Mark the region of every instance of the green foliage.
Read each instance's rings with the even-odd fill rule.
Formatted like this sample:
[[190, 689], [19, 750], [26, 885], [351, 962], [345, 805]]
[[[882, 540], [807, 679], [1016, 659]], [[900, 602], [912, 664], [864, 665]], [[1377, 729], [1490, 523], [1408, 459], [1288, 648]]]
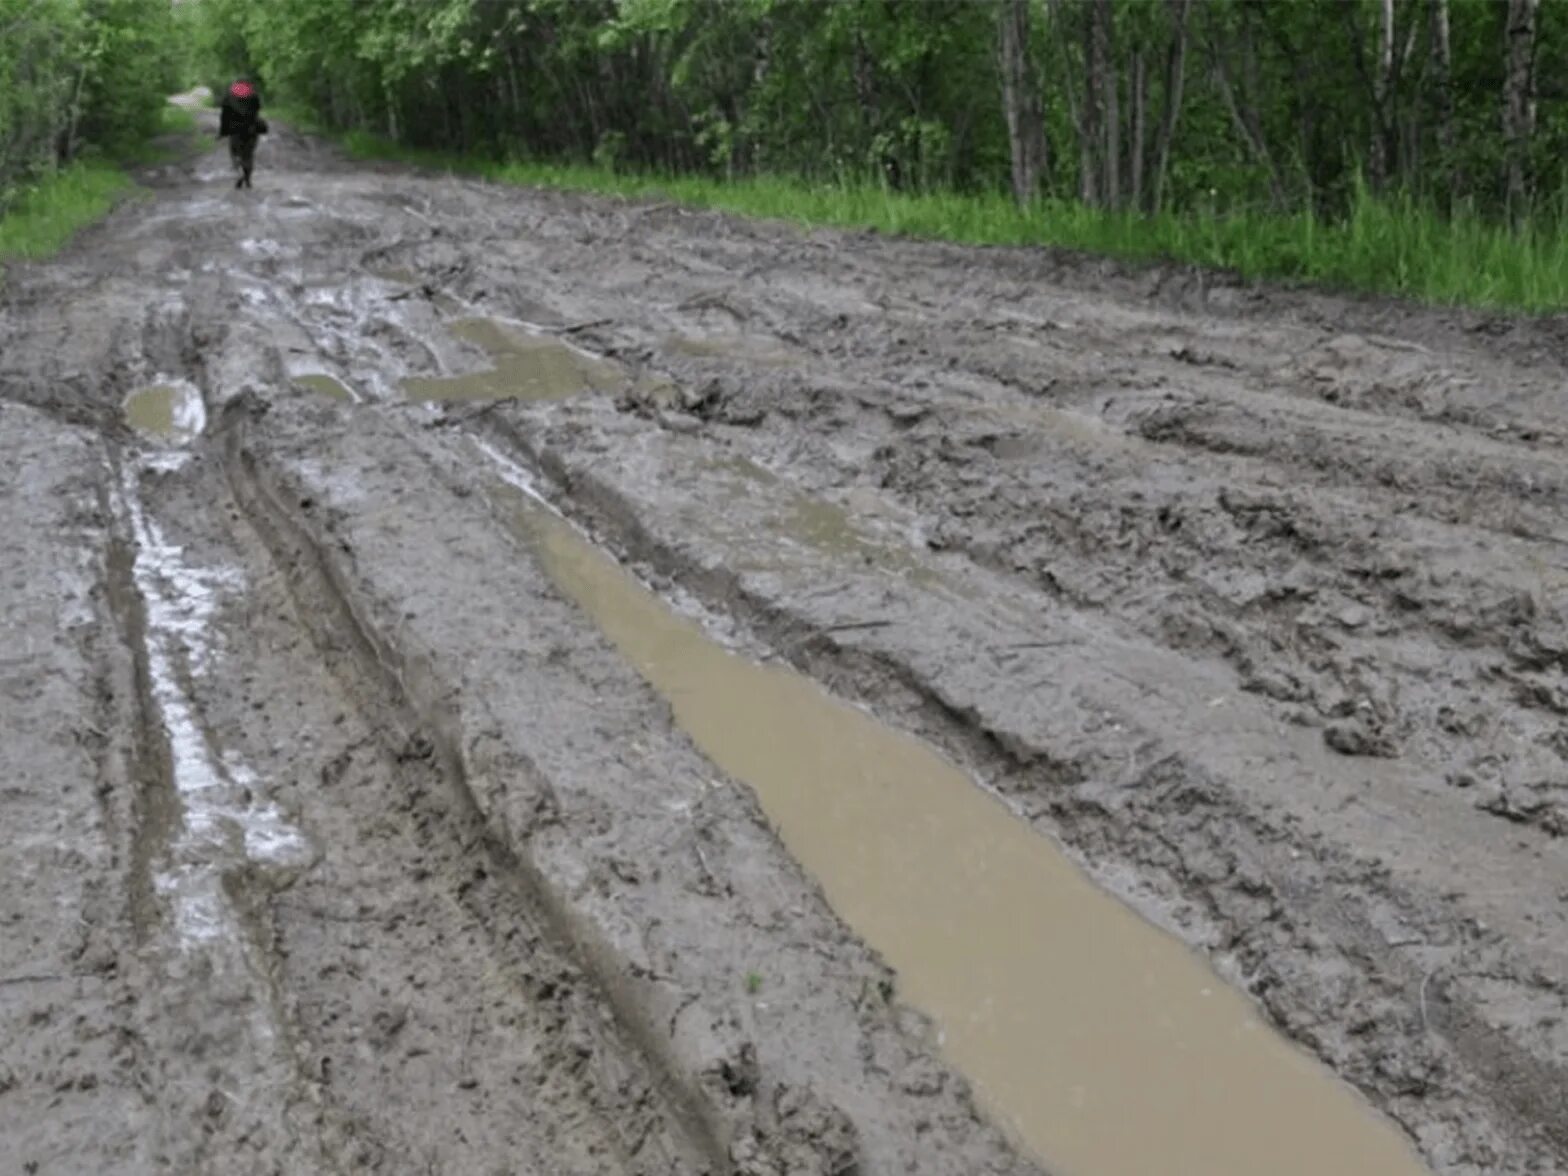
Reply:
[[178, 42], [172, 6], [165, 0], [84, 0], [88, 36], [81, 64], [85, 68], [82, 115], [78, 131], [84, 139], [111, 151], [133, 145], [158, 132], [166, 97], [177, 87]]
[[171, 104], [165, 104], [161, 111], [159, 126], [160, 134], [192, 134], [198, 131], [198, 119], [193, 111]]
[[1169, 261], [1231, 271], [1246, 277], [1269, 277], [1411, 297], [1432, 303], [1489, 306], [1537, 311], [1568, 307], [1568, 237], [1541, 229], [1519, 235], [1465, 210], [1445, 218], [1407, 194], [1377, 198], [1363, 182], [1354, 185], [1350, 215], [1330, 220], [1308, 210], [1291, 216], [1258, 211], [1205, 215], [1100, 210], [1061, 197], [1021, 210], [1004, 193], [900, 193], [883, 184], [848, 181], [811, 184], [771, 175], [732, 180], [700, 176], [619, 173], [590, 164], [501, 161], [406, 147], [363, 131], [343, 135], [344, 146], [357, 158], [400, 161], [525, 186], [550, 186], [634, 198], [651, 198], [810, 225], [840, 226], [981, 245], [1062, 247], [1137, 261]]
[[[1028, 0], [1027, 66], [1038, 87], [1047, 145], [1040, 206], [1017, 213], [1005, 207], [1012, 158], [997, 64], [999, 0], [267, 0], [194, 0], [194, 37], [213, 85], [245, 72], [328, 127], [386, 137], [406, 148], [461, 154], [475, 160], [581, 164], [622, 190], [641, 190], [647, 174], [736, 181], [743, 202], [787, 176], [788, 206], [829, 220], [987, 240], [1057, 242], [1134, 256], [1166, 256], [1449, 299], [1480, 288], [1485, 299], [1535, 306], [1555, 287], [1555, 239], [1545, 226], [1568, 225], [1568, 110], [1568, 2], [1542, 4], [1535, 50], [1538, 118], [1526, 148], [1538, 230], [1514, 247], [1488, 225], [1504, 213], [1506, 146], [1499, 119], [1507, 77], [1503, 7], [1497, 0], [1393, 0], [1391, 36], [1384, 37], [1382, 0], [1105, 0]], [[1167, 159], [1155, 147], [1166, 111], [1173, 112]], [[1103, 20], [1104, 65], [1093, 54], [1097, 12]], [[1440, 52], [1438, 14], [1448, 14], [1448, 53]]]
[[[1010, 156], [997, 66], [998, 0], [319, 0], [191, 0], [191, 35], [213, 85], [242, 72], [265, 81], [271, 96], [304, 105], [331, 127], [374, 131], [416, 146], [729, 176], [778, 173], [814, 179], [875, 180], [905, 191], [1002, 189], [1009, 181]], [[1149, 206], [1159, 122], [1168, 106], [1177, 113], [1169, 160], [1159, 178], [1163, 205], [1203, 212], [1306, 209], [1337, 216], [1349, 213], [1360, 174], [1382, 195], [1402, 190], [1443, 207], [1459, 196], [1486, 210], [1498, 208], [1504, 151], [1498, 116], [1505, 66], [1498, 0], [1393, 0], [1392, 72], [1381, 81], [1380, 0], [1191, 0], [1182, 23], [1175, 0], [1030, 0], [1030, 69], [1039, 84], [1048, 148], [1043, 188], [1062, 197], [1083, 190], [1088, 170], [1118, 161], [1122, 189], [1095, 202]], [[1568, 105], [1544, 100], [1568, 69], [1568, 3], [1542, 5], [1536, 69], [1543, 95], [1532, 151], [1535, 174], [1552, 184], [1568, 142]], [[1087, 48], [1094, 11], [1107, 13], [1107, 62], [1099, 75]], [[1443, 86], [1435, 30], [1438, 10], [1450, 15], [1449, 85]], [[1117, 109], [1108, 146], [1087, 120], [1114, 97]], [[1179, 88], [1166, 70], [1181, 45]]]
[[120, 151], [158, 131], [165, 98], [173, 87], [180, 48], [173, 11], [168, 0], [0, 0], [0, 211], [15, 199], [27, 184], [71, 160], [86, 143], [107, 151]]

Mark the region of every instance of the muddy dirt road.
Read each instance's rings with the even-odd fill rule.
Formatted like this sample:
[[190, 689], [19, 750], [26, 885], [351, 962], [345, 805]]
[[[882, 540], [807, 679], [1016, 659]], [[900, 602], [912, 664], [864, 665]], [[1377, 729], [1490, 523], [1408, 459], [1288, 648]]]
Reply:
[[1234, 285], [1210, 277], [755, 224], [668, 207], [506, 189], [352, 163], [283, 127], [264, 144], [254, 192], [235, 193], [217, 151], [148, 172], [148, 190], [54, 263], [10, 269], [0, 287], [0, 769], [0, 1165], [6, 1172], [947, 1174], [1568, 1173], [1568, 330]]

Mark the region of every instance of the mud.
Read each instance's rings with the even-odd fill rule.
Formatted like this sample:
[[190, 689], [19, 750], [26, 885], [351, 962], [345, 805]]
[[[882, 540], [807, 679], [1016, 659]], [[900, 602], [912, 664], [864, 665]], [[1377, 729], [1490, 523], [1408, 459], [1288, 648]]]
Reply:
[[[0, 1140], [28, 1171], [797, 1173], [1102, 1171], [1399, 1170], [1407, 1145], [1435, 1173], [1568, 1172], [1568, 767], [1563, 324], [1248, 287], [1213, 275], [830, 233], [354, 165], [276, 125], [249, 193], [233, 192], [216, 151], [144, 173], [152, 198], [127, 204], [58, 261], [9, 268], [0, 302], [0, 509], [15, 556], [3, 572], [3, 796]], [[638, 574], [597, 603], [496, 479], [504, 471]], [[1364, 1161], [1311, 1150], [1359, 1138]]]

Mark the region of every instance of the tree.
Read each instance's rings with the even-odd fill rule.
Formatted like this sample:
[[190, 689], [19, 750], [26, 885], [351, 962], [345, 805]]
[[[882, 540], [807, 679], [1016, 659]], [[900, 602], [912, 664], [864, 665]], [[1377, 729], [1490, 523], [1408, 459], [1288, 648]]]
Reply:
[[1519, 226], [1528, 212], [1530, 197], [1530, 178], [1528, 172], [1528, 156], [1536, 120], [1534, 73], [1539, 0], [1508, 0], [1506, 31], [1506, 68], [1503, 103], [1503, 128], [1506, 151], [1506, 209], [1511, 222]]
[[[259, 71], [272, 96], [300, 103], [334, 126], [369, 129], [414, 145], [493, 155], [593, 160], [607, 167], [878, 181], [909, 189], [1004, 190], [1026, 203], [1047, 191], [1074, 193], [1089, 206], [1174, 211], [1261, 206], [1337, 215], [1352, 206], [1363, 174], [1380, 194], [1461, 192], [1485, 214], [1522, 220], [1561, 176], [1538, 165], [1568, 153], [1568, 105], [1538, 99], [1537, 75], [1568, 97], [1568, 0], [1039, 0], [266, 0], [192, 0], [214, 72]], [[0, 28], [35, 6], [65, 22], [31, 21], [23, 52], [0, 40], [0, 151], [37, 156], [39, 128], [58, 134], [70, 98], [90, 13], [136, 13], [135, 28], [166, 0], [0, 0]], [[104, 109], [89, 77], [82, 115]], [[134, 34], [115, 43], [150, 47]]]
[[1171, 150], [1180, 113], [1185, 80], [1185, 65], [1187, 42], [1187, 28], [1190, 0], [1167, 0], [1171, 17], [1171, 29], [1164, 78], [1164, 106], [1154, 149], [1153, 177], [1146, 210], [1156, 213], [1161, 210]]
[[1038, 80], [1030, 57], [1030, 0], [1004, 0], [998, 7], [998, 50], [1004, 108], [1011, 154], [1011, 179], [1014, 198], [1021, 205], [1030, 203], [1037, 194], [1041, 174], [1047, 165], [1047, 148]]

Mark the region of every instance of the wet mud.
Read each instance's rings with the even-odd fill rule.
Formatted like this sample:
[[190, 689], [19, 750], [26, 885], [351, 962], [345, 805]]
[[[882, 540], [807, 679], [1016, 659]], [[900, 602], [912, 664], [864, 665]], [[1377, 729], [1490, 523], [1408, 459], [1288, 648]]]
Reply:
[[0, 850], [0, 1140], [25, 1172], [873, 1173], [1568, 1172], [1568, 647], [1563, 323], [1414, 308], [1033, 251], [961, 249], [363, 167], [280, 125], [261, 148], [255, 191], [234, 192], [218, 151], [146, 170], [149, 199], [126, 204], [57, 261], [8, 268], [0, 306], [0, 508], [15, 557], [0, 570], [0, 798], [9, 835]]

